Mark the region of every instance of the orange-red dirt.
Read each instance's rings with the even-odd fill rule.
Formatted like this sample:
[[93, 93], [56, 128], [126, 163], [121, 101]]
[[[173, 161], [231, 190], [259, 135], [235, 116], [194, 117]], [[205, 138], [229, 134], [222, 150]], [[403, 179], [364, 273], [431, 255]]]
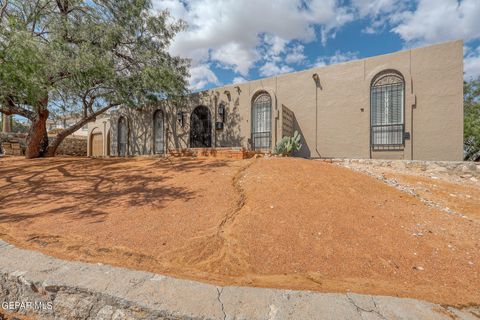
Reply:
[[17, 313], [3, 313], [1, 310], [0, 312], [0, 320], [34, 320], [34, 318], [25, 316]]
[[[240, 285], [314, 290], [325, 292], [352, 292], [418, 298], [444, 304], [463, 305], [480, 303], [480, 223], [478, 219], [466, 219], [428, 207], [417, 199], [366, 175], [323, 162], [299, 159], [273, 158], [242, 160], [173, 159], [105, 159], [65, 158], [26, 160], [19, 158], [0, 158], [0, 237], [22, 247], [34, 249], [59, 258], [104, 263], [219, 284]], [[470, 201], [464, 206], [461, 197], [450, 197], [447, 202], [460, 201], [451, 208], [467, 209], [470, 216], [480, 216], [480, 201]], [[472, 195], [478, 195], [478, 186], [452, 185]]]

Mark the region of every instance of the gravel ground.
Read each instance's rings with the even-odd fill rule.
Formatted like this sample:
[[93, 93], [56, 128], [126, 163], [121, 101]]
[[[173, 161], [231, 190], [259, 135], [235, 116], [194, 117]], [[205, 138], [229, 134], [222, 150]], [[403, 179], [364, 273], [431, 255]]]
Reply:
[[[349, 292], [417, 298], [448, 305], [478, 305], [480, 301], [480, 265], [479, 186], [474, 183], [460, 183], [424, 176], [384, 171], [385, 182], [365, 174], [324, 162], [299, 159], [271, 158], [232, 161], [180, 159], [105, 159], [65, 158], [26, 160], [18, 158], [2, 158], [0, 164], [0, 237], [19, 246], [34, 249], [64, 259], [106, 263], [224, 285], [240, 285], [312, 290], [326, 292]], [[444, 194], [454, 187], [459, 189], [443, 204]], [[426, 183], [438, 185], [437, 190]], [[408, 190], [419, 182], [423, 184]]]
[[[433, 165], [429, 168], [424, 166], [413, 166], [407, 167], [400, 165], [394, 161], [385, 165], [384, 161], [378, 164], [373, 161], [364, 162], [351, 161], [335, 162], [335, 164], [344, 167], [369, 175], [383, 182], [417, 198], [427, 205], [448, 213], [457, 215], [463, 218], [480, 220], [480, 181], [477, 177], [477, 170], [470, 172], [453, 172], [443, 167]], [[464, 167], [476, 167], [472, 162]]]

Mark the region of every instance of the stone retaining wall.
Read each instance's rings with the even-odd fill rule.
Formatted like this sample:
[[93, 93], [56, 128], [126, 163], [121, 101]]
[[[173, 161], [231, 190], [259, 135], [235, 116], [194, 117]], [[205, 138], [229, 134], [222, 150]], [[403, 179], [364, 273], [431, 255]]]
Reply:
[[80, 156], [87, 156], [87, 137], [79, 136], [71, 136], [64, 139], [58, 148], [56, 152], [57, 155]]
[[[183, 319], [213, 319], [217, 320], [236, 319], [347, 319], [355, 320], [367, 319], [471, 319], [480, 311], [478, 307], [455, 308], [413, 299], [355, 294], [351, 293], [320, 293], [316, 292], [240, 287], [223, 287], [144, 272], [112, 267], [107, 265], [65, 261], [60, 260], [32, 251], [20, 249], [0, 240], [0, 308], [8, 307], [9, 311], [32, 316], [36, 319], [57, 320], [69, 319], [90, 320]], [[35, 304], [40, 308], [29, 307], [26, 303]]]
[[377, 167], [385, 167], [402, 170], [412, 170], [425, 171], [431, 173], [445, 173], [451, 175], [462, 176], [466, 178], [471, 177], [480, 177], [480, 163], [476, 162], [460, 161], [431, 161], [409, 160], [389, 160], [367, 159], [320, 159], [319, 161], [342, 164], [342, 165], [347, 166], [350, 164], [360, 164], [373, 165]]
[[[0, 133], [0, 153], [5, 155], [16, 156], [22, 156], [25, 154], [26, 144], [26, 140], [27, 134], [21, 133]], [[58, 148], [56, 153], [57, 155], [80, 156], [87, 156], [87, 137], [79, 136], [70, 136], [64, 139]], [[53, 140], [56, 136], [49, 136], [49, 140]]]
[[26, 134], [20, 133], [0, 133], [0, 154], [18, 156], [24, 155], [26, 147]]

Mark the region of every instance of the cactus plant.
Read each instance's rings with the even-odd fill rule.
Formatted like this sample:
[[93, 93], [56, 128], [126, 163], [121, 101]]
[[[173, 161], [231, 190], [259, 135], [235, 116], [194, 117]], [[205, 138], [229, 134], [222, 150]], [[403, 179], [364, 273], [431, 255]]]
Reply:
[[274, 149], [274, 153], [278, 155], [286, 156], [290, 156], [294, 151], [298, 151], [301, 149], [302, 145], [300, 144], [301, 136], [298, 132], [299, 131], [295, 131], [293, 137], [284, 136], [277, 144]]

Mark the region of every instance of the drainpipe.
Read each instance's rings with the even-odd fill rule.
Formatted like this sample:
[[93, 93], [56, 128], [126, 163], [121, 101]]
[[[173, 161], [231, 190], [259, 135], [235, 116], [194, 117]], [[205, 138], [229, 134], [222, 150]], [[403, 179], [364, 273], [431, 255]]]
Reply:
[[217, 108], [219, 97], [218, 99], [219, 94], [220, 93], [216, 92], [217, 95], [214, 98], [214, 119], [212, 127], [214, 134], [214, 139], [213, 148], [214, 150], [217, 146], [217, 132], [216, 128], [217, 116]]
[[319, 158], [321, 158], [321, 155], [318, 149], [318, 89], [322, 89], [319, 76], [316, 72], [312, 76], [312, 77], [315, 83], [315, 150]]
[[417, 106], [416, 99], [416, 95], [413, 94], [413, 102], [411, 106], [411, 121], [410, 138], [411, 156], [411, 160], [414, 160], [414, 110], [415, 110]]

